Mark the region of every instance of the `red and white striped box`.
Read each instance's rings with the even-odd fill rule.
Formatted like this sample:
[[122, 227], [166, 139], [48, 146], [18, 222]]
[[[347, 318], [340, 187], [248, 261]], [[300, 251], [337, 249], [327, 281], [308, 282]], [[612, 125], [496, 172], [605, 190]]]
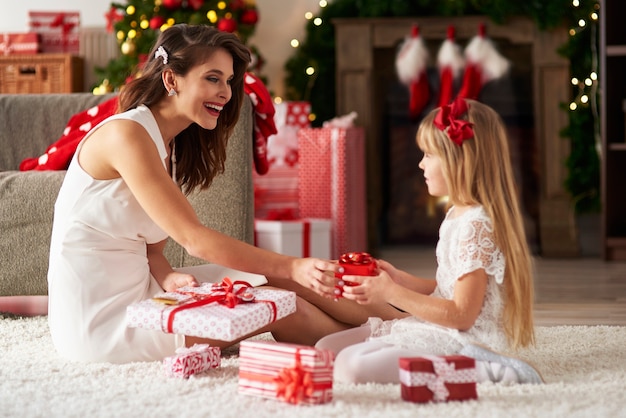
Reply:
[[[204, 283], [198, 287], [183, 287], [174, 292], [168, 292], [157, 295], [153, 298], [129, 305], [126, 312], [127, 326], [169, 333], [200, 337], [224, 341], [232, 341], [249, 334], [296, 311], [296, 296], [294, 292], [282, 290], [273, 290], [261, 288], [237, 287], [236, 281], [233, 291], [225, 292], [217, 290], [214, 283]], [[229, 307], [227, 302], [239, 299], [240, 295], [242, 300]], [[242, 299], [254, 299], [249, 302]]]
[[417, 403], [436, 402], [444, 402], [450, 400], [464, 400], [477, 399], [475, 359], [469, 357], [458, 355], [450, 356], [428, 356], [399, 359], [399, 374], [401, 385], [401, 396], [403, 400]]
[[276, 221], [257, 219], [255, 221], [255, 245], [261, 248], [287, 255], [299, 257], [314, 257], [326, 259], [330, 259], [331, 229], [331, 221], [326, 219], [307, 219]]
[[182, 347], [176, 350], [176, 354], [164, 358], [163, 363], [164, 371], [168, 377], [188, 378], [192, 375], [204, 373], [211, 369], [220, 367], [221, 363], [221, 349], [218, 347], [213, 347], [207, 344], [195, 344], [190, 347]]
[[245, 340], [240, 343], [239, 364], [239, 375], [238, 392], [241, 394], [257, 396], [279, 400], [294, 404], [322, 404], [332, 401], [333, 395], [333, 376], [334, 354], [329, 350], [323, 350], [303, 345], [250, 340]]
[[299, 174], [299, 209], [301, 218], [312, 218], [331, 219], [332, 225], [331, 258], [338, 258], [342, 253], [367, 251], [367, 215], [366, 202], [365, 135], [362, 127], [350, 128], [316, 128], [302, 129], [298, 131], [300, 159]]
[[79, 54], [80, 11], [29, 11], [29, 23], [30, 31], [40, 35], [41, 45], [41, 52], [48, 53], [62, 53]]
[[0, 55], [20, 55], [22, 54], [27, 55], [39, 53], [40, 43], [39, 34], [31, 32], [29, 33], [8, 33], [0, 34]]

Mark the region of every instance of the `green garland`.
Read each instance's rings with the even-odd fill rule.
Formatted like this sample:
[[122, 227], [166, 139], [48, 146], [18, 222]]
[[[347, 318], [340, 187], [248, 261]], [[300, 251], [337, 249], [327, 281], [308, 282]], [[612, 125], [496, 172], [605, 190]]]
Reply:
[[[591, 13], [598, 10], [598, 0], [580, 0], [579, 7], [574, 7], [571, 0], [529, 1], [514, 2], [509, 0], [390, 0], [386, 1], [358, 0], [334, 0], [321, 10], [319, 15], [325, 23], [335, 18], [356, 18], [424, 16], [450, 16], [483, 15], [498, 23], [504, 23], [510, 16], [528, 16], [543, 30], [565, 25], [577, 28], [579, 19], [584, 18], [588, 21]], [[306, 38], [286, 64], [286, 86], [285, 99], [290, 100], [306, 100], [311, 102], [312, 111], [316, 116], [315, 126], [336, 116], [335, 101], [335, 57], [334, 28], [332, 24], [315, 25], [311, 19], [306, 25]], [[568, 175], [564, 186], [573, 197], [577, 212], [598, 211], [600, 206], [600, 168], [597, 147], [597, 117], [594, 110], [595, 96], [588, 103], [579, 105], [575, 110], [569, 110], [569, 104], [562, 104], [563, 110], [569, 112], [569, 125], [561, 134], [571, 140], [571, 153], [567, 161]], [[570, 61], [571, 74], [581, 79], [588, 77], [594, 67], [592, 52], [597, 44], [597, 20], [589, 23], [588, 27], [578, 32], [558, 51]], [[316, 69], [314, 76], [308, 76], [305, 71], [309, 66]], [[573, 86], [572, 97], [578, 97], [578, 87]]]

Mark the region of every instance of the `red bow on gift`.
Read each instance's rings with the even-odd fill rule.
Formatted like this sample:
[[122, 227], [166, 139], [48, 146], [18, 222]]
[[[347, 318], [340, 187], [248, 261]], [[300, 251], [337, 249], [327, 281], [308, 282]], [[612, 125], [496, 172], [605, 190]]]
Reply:
[[314, 386], [311, 373], [304, 370], [301, 363], [299, 349], [295, 355], [295, 360], [296, 364], [292, 367], [282, 369], [275, 379], [277, 386], [277, 396], [292, 404], [296, 404], [302, 401], [306, 397], [311, 397], [314, 391]]
[[466, 120], [460, 119], [460, 117], [466, 113], [469, 108], [465, 100], [459, 97], [457, 97], [452, 103], [441, 107], [433, 122], [438, 129], [446, 132], [449, 138], [456, 144], [461, 146], [464, 140], [470, 139], [474, 137], [473, 124]]
[[[176, 292], [192, 296], [192, 300], [173, 309], [170, 313], [167, 324], [167, 332], [172, 333], [175, 314], [180, 311], [206, 305], [215, 302], [225, 305], [229, 308], [233, 308], [240, 303], [244, 303], [255, 302], [254, 295], [247, 291], [251, 286], [248, 282], [242, 281], [238, 281], [232, 282], [227, 276], [220, 284], [213, 284], [212, 292], [208, 294], [199, 293], [191, 291], [184, 291], [180, 289]], [[272, 308], [273, 314], [272, 322], [276, 319], [276, 308], [274, 304]], [[235, 288], [236, 284], [240, 287]]]

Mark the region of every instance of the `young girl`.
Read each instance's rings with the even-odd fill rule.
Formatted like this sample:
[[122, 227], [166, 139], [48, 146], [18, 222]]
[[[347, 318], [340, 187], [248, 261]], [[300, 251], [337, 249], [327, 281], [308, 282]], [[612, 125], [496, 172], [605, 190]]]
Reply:
[[[173, 353], [178, 346], [195, 344], [199, 339], [126, 327], [125, 314], [127, 305], [152, 297], [156, 293], [198, 283], [195, 277], [175, 271], [163, 255], [166, 237], [170, 236], [193, 255], [224, 266], [267, 276], [270, 284], [288, 283], [332, 300], [335, 283], [332, 273], [340, 268], [335, 263], [313, 258], [303, 259], [272, 253], [233, 239], [201, 224], [184, 194], [198, 187], [205, 188], [224, 170], [226, 143], [236, 124], [244, 95], [243, 80], [250, 58], [249, 51], [236, 36], [207, 26], [176, 25], [162, 32], [139, 76], [124, 87], [119, 96], [120, 112], [91, 130], [78, 147], [67, 173], [56, 202], [49, 263], [49, 325], [55, 347], [62, 356], [72, 360], [119, 362], [158, 360]], [[349, 326], [333, 319], [308, 302], [298, 298], [296, 313], [259, 331], [272, 331], [277, 339], [312, 344], [322, 336]], [[213, 345], [224, 346], [232, 343], [207, 341]]]
[[521, 360], [500, 355], [493, 351], [524, 347], [534, 342], [532, 307], [533, 285], [531, 260], [522, 222], [510, 160], [506, 132], [499, 115], [489, 107], [478, 102], [458, 98], [450, 105], [436, 109], [426, 116], [418, 129], [417, 144], [424, 154], [419, 166], [423, 171], [429, 193], [434, 196], [449, 196], [450, 207], [440, 228], [440, 237], [436, 251], [438, 268], [435, 281], [419, 278], [397, 269], [385, 261], [379, 260], [380, 274], [374, 277], [346, 276], [345, 280], [357, 282], [357, 286], [344, 288], [343, 297], [361, 304], [385, 302], [411, 315], [405, 318], [387, 321], [373, 317], [362, 327], [336, 333], [321, 339], [316, 346], [338, 351], [335, 366], [335, 378], [340, 381], [357, 382], [398, 382], [398, 358], [428, 354], [437, 355], [463, 354], [476, 358], [479, 380], [538, 383], [542, 379], [533, 368]]

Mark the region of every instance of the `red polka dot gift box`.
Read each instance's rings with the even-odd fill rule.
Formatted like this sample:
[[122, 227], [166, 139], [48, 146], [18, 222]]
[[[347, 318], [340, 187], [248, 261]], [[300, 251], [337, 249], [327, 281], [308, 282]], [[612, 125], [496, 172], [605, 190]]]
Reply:
[[128, 306], [125, 314], [128, 327], [227, 341], [232, 341], [249, 334], [296, 311], [296, 292], [250, 287], [249, 283], [224, 278], [221, 283], [203, 283], [198, 287], [183, 287], [174, 292], [167, 292]]
[[443, 402], [453, 400], [466, 400], [477, 399], [476, 381], [477, 377], [474, 358], [458, 355], [449, 356], [427, 356], [399, 359], [399, 374], [401, 386], [401, 396], [403, 400], [416, 403], [437, 402]]
[[331, 257], [336, 259], [345, 252], [367, 251], [366, 173], [365, 168], [365, 137], [363, 127], [333, 128], [312, 128], [298, 130], [299, 157], [299, 202], [300, 218], [311, 218], [330, 219], [332, 223]]
[[303, 345], [251, 340], [241, 341], [239, 356], [239, 371], [238, 392], [241, 394], [262, 397], [293, 404], [321, 404], [331, 402], [333, 398], [333, 377], [334, 355], [330, 350], [325, 350]]

